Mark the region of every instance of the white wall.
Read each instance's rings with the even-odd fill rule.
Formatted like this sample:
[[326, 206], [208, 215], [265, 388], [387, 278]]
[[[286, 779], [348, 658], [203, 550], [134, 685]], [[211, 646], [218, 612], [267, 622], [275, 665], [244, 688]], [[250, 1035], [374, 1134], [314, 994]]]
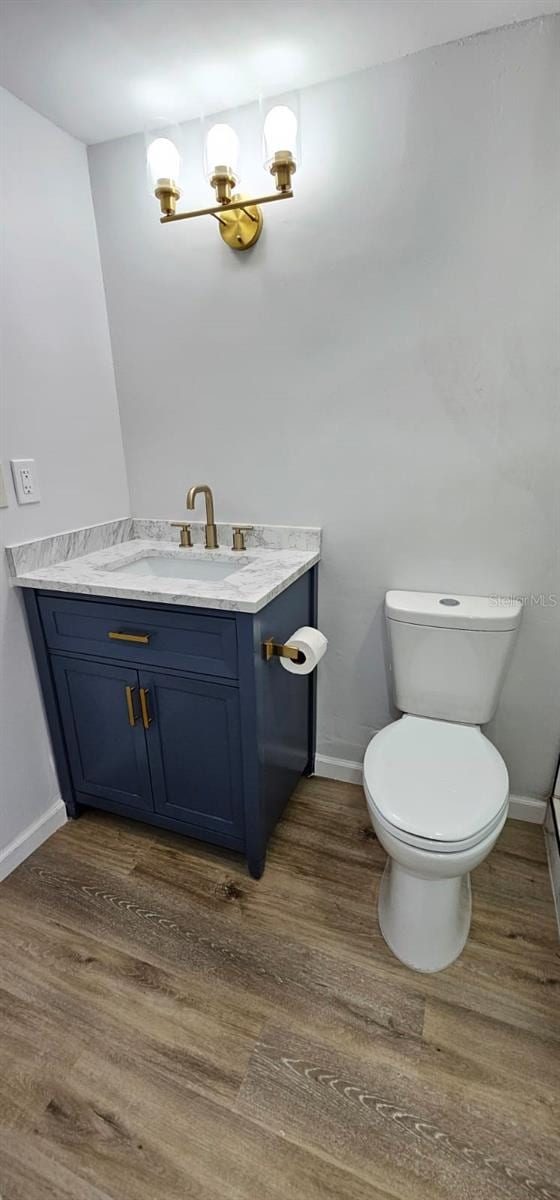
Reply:
[[[554, 165], [557, 160], [558, 19], [550, 18], [456, 43], [307, 90], [302, 95], [304, 161], [292, 201], [265, 209], [265, 233], [252, 255], [234, 255], [222, 244], [212, 220], [159, 228], [155, 201], [146, 192], [142, 137], [92, 147], [89, 155], [134, 513], [180, 517], [187, 485], [204, 478], [214, 485], [219, 520], [320, 523], [325, 530], [319, 620], [331, 641], [320, 679], [320, 752], [358, 760], [373, 730], [391, 720], [384, 659], [382, 600], [387, 587], [479, 592], [560, 594], [558, 421], [555, 343]], [[560, 736], [560, 604], [528, 607], [497, 718], [490, 731], [510, 767], [513, 790], [536, 796], [549, 794]], [[209, 200], [200, 176], [199, 127], [186, 126], [190, 205]], [[266, 185], [259, 163], [249, 157], [244, 163], [244, 191]], [[239, 118], [258, 146], [257, 113], [249, 108]]]
[[[0, 510], [0, 539], [7, 544], [128, 514], [129, 501], [104, 297], [85, 148], [4, 90], [0, 90], [1, 111], [2, 269], [1, 289], [2, 327], [0, 456], [7, 484], [10, 506]], [[9, 588], [4, 560], [0, 565], [0, 625], [2, 669], [0, 680], [0, 853], [45, 813], [59, 794], [19, 593]], [[35, 457], [43, 502], [18, 508], [9, 475], [10, 457]]]

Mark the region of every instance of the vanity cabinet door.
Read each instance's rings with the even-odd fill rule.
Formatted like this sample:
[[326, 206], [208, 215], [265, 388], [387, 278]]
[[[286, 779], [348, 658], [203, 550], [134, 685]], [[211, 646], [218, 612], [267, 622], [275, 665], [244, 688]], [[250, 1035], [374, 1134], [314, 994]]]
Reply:
[[244, 831], [241, 766], [240, 731], [238, 691], [235, 687], [188, 678], [140, 671], [140, 686], [148, 725], [146, 737], [156, 812], [200, 828], [202, 838], [204, 829], [243, 839]]
[[139, 701], [139, 682], [136, 670], [54, 654], [51, 661], [74, 786], [77, 792], [126, 805], [132, 808], [153, 811], [152, 795], [145, 736]]

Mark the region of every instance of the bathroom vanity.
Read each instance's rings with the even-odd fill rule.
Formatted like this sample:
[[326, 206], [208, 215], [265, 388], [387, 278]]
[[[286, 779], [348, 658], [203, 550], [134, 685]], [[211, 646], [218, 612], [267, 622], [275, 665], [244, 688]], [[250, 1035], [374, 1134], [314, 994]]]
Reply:
[[[53, 538], [8, 550], [15, 584], [22, 587], [64, 803], [71, 818], [89, 806], [138, 819], [244, 853], [251, 873], [257, 879], [263, 872], [268, 838], [299, 778], [314, 769], [315, 673], [301, 677], [285, 671], [278, 657], [267, 658], [267, 642], [284, 643], [299, 626], [316, 624], [319, 530], [255, 530], [245, 552], [176, 547], [166, 522], [120, 522], [116, 533], [105, 525], [59, 538], [76, 538], [77, 555], [51, 561], [64, 549]], [[91, 550], [100, 541], [115, 536], [123, 539]], [[231, 543], [231, 527], [219, 539]]]

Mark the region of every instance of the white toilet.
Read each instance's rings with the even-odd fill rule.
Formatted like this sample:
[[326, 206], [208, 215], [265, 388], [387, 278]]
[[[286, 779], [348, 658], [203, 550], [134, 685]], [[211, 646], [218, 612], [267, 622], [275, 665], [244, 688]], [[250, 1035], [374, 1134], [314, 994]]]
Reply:
[[471, 914], [470, 871], [480, 864], [493, 848], [507, 817], [509, 789], [508, 771], [500, 754], [479, 729], [495, 712], [521, 617], [521, 604], [515, 601], [503, 605], [490, 598], [390, 590], [386, 595], [385, 610], [391, 646], [395, 704], [405, 715], [382, 730], [369, 743], [363, 765], [364, 788], [373, 828], [389, 856], [380, 888], [378, 910], [380, 929], [390, 949], [408, 967], [429, 973], [445, 968], [459, 956], [468, 938]]

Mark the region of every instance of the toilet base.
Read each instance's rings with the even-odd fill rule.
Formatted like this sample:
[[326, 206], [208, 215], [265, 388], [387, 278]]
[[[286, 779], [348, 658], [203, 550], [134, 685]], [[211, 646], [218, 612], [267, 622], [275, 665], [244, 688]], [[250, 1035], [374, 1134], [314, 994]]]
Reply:
[[469, 873], [449, 878], [422, 878], [388, 857], [380, 887], [378, 906], [378, 919], [382, 935], [393, 954], [407, 966], [419, 972], [430, 973], [439, 971], [450, 965], [461, 953], [468, 938], [471, 920], [471, 886]]

